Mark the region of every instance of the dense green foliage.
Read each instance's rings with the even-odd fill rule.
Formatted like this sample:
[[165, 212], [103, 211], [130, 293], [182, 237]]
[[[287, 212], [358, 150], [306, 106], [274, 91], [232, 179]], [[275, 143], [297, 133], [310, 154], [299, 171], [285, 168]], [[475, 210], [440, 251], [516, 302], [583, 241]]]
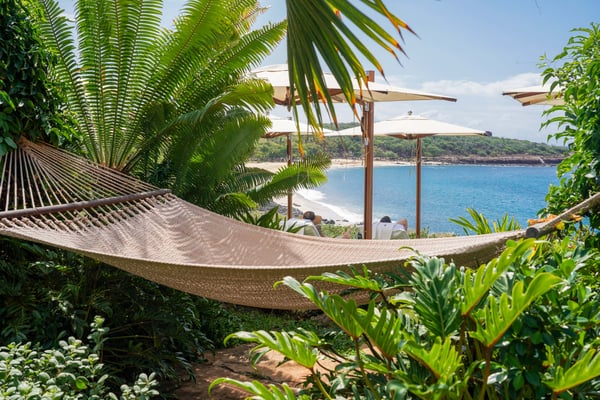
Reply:
[[[560, 131], [553, 135], [556, 139], [561, 140], [569, 147], [570, 155], [557, 167], [561, 185], [552, 187], [548, 195], [548, 212], [557, 213], [600, 191], [600, 24], [594, 23], [588, 28], [574, 29], [574, 35], [569, 41], [563, 52], [557, 55], [543, 73], [545, 80], [551, 82], [563, 91], [564, 105], [554, 106], [544, 114], [551, 116], [545, 124], [558, 123]], [[600, 214], [590, 215], [592, 225], [600, 229]]]
[[64, 85], [68, 104], [81, 135], [82, 151], [90, 159], [116, 169], [131, 173], [156, 186], [169, 188], [180, 197], [216, 212], [238, 218], [275, 197], [284, 195], [290, 190], [316, 186], [324, 181], [327, 162], [299, 163], [274, 175], [266, 171], [245, 169], [244, 164], [259, 138], [267, 132], [269, 120], [262, 114], [273, 106], [271, 85], [246, 77], [251, 68], [259, 63], [284, 36], [285, 22], [250, 30], [259, 12], [256, 0], [217, 1], [195, 0], [189, 2], [175, 22], [174, 30], [161, 28], [161, 0], [151, 0], [131, 2], [80, 0], [76, 4], [76, 25], [70, 24], [54, 0], [41, 2], [45, 17], [40, 22], [45, 42], [56, 56], [57, 62], [51, 77]]
[[0, 3], [1, 22], [0, 27], [0, 89], [0, 156], [15, 148], [17, 140], [22, 134], [31, 139], [42, 137], [55, 143], [62, 137], [67, 136], [72, 131], [62, 120], [59, 111], [60, 102], [56, 98], [59, 92], [48, 76], [48, 70], [53, 60], [40, 41], [38, 30], [31, 17], [31, 11], [35, 9], [34, 5], [18, 0], [5, 0]]
[[47, 348], [58, 345], [58, 341], [69, 336], [84, 338], [89, 332], [89, 326], [96, 315], [102, 315], [110, 329], [105, 335], [100, 359], [105, 365], [104, 370], [111, 374], [110, 387], [117, 387], [125, 380], [134, 379], [137, 374], [152, 371], [163, 384], [163, 388], [179, 381], [183, 371], [192, 375], [191, 362], [200, 360], [201, 354], [214, 348], [214, 342], [219, 342], [225, 331], [238, 325], [226, 326], [220, 329], [213, 318], [218, 308], [213, 302], [171, 289], [79, 256], [9, 239], [3, 239], [0, 254], [0, 316], [1, 323], [0, 343], [27, 342], [38, 343]]
[[[556, 159], [566, 156], [566, 148], [522, 140], [492, 137], [441, 137], [429, 137], [423, 139], [422, 155], [425, 160], [448, 159], [458, 158], [465, 159], [472, 158], [529, 156], [548, 157]], [[363, 149], [360, 137], [350, 137], [328, 138], [323, 140], [311, 137], [302, 139], [302, 145], [308, 155], [320, 152], [327, 154], [331, 158], [345, 158], [350, 159], [362, 157]], [[414, 160], [416, 148], [416, 142], [412, 140], [406, 140], [390, 137], [377, 137], [374, 144], [374, 155], [376, 159], [410, 161]], [[275, 138], [273, 139], [261, 139], [257, 145], [252, 157], [256, 161], [271, 161], [285, 159], [286, 155], [285, 138]], [[297, 138], [295, 144], [297, 148]]]
[[140, 374], [133, 385], [121, 384], [119, 397], [110, 391], [106, 383], [109, 376], [105, 371], [99, 355], [102, 351], [107, 328], [102, 327], [103, 319], [95, 318], [88, 338], [94, 346], [92, 350], [80, 340], [73, 337], [60, 341], [57, 348], [47, 350], [31, 344], [0, 346], [0, 396], [4, 399], [57, 399], [66, 400], [87, 399], [142, 400], [153, 398], [159, 394], [154, 388], [157, 384], [153, 375]]
[[[597, 275], [600, 271], [600, 254], [594, 249], [585, 249], [576, 236], [547, 242], [530, 240], [509, 243], [502, 255], [476, 269], [462, 268], [442, 259], [416, 256], [410, 262], [410, 268], [386, 277], [367, 272], [351, 274], [341, 273], [310, 277], [303, 284], [289, 277], [282, 282], [313, 302], [355, 344], [351, 353], [336, 353], [325, 337], [309, 330], [237, 332], [229, 337], [256, 343], [254, 362], [266, 351], [276, 351], [305, 367], [309, 374], [304, 391], [297, 395], [286, 387], [266, 386], [257, 381], [243, 382], [227, 378], [216, 379], [212, 386], [225, 383], [235, 385], [262, 399], [401, 399], [424, 398], [431, 399], [588, 398], [595, 395], [600, 387], [600, 357], [598, 353], [599, 307]], [[359, 308], [353, 299], [316, 290], [310, 281], [327, 281], [370, 292], [372, 301]], [[319, 358], [328, 358], [335, 367], [317, 370]], [[410, 285], [411, 291], [401, 290]]]

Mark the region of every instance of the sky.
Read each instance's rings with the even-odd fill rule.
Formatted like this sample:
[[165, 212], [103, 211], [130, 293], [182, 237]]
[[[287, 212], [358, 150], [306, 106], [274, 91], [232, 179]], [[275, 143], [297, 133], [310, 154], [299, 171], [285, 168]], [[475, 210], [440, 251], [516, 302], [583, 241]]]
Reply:
[[[417, 33], [418, 37], [408, 32], [403, 33], [406, 56], [400, 54], [400, 63], [384, 50], [374, 52], [382, 64], [388, 83], [395, 86], [455, 97], [458, 102], [434, 101], [413, 101], [375, 104], [375, 122], [406, 114], [410, 111], [418, 115], [471, 128], [490, 131], [494, 136], [527, 140], [547, 143], [548, 135], [556, 131], [556, 126], [540, 131], [540, 125], [546, 119], [541, 114], [548, 106], [523, 106], [512, 98], [502, 95], [503, 91], [541, 83], [540, 57], [545, 55], [551, 60], [565, 48], [574, 28], [588, 28], [592, 22], [600, 23], [600, 0], [384, 0], [392, 12], [402, 19]], [[285, 19], [285, 0], [262, 0], [261, 5], [269, 7], [268, 11], [257, 20], [257, 26]], [[164, 0], [164, 21], [172, 21], [184, 4], [185, 0]], [[260, 65], [280, 64], [286, 62], [286, 51], [283, 43]], [[353, 116], [346, 104], [336, 105], [339, 122], [353, 122]], [[277, 106], [272, 114], [283, 117], [289, 116], [287, 109]], [[60, 0], [61, 7], [72, 11], [73, 0]], [[393, 28], [382, 20], [382, 25], [393, 32]], [[377, 74], [375, 80], [384, 83], [384, 78]], [[364, 63], [366, 70], [375, 68]]]

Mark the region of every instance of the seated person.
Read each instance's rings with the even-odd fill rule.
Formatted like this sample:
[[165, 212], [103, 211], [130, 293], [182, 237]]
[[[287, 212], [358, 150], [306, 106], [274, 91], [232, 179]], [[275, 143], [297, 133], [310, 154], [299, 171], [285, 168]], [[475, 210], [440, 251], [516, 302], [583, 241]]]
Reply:
[[[406, 218], [402, 218], [395, 223], [392, 222], [390, 216], [383, 216], [379, 222], [373, 223], [372, 239], [377, 240], [385, 240], [408, 239], [408, 223]], [[362, 232], [364, 231], [361, 226], [361, 231], [359, 234], [359, 238], [362, 238]]]
[[304, 235], [313, 236], [323, 236], [321, 232], [320, 225], [322, 218], [321, 216], [311, 211], [306, 211], [302, 216], [302, 218], [293, 218], [286, 221], [284, 228], [286, 231], [293, 227], [300, 228], [296, 233]]
[[319, 233], [319, 236], [323, 236], [321, 229], [321, 226], [322, 218], [320, 215], [316, 214], [312, 211], [308, 211], [304, 212], [303, 217], [305, 220], [309, 220], [314, 224], [316, 228]]

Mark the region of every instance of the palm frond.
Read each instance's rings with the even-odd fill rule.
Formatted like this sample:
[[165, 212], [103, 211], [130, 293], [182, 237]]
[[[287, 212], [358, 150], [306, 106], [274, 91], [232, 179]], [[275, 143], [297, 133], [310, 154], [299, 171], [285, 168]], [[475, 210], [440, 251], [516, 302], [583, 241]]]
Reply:
[[[342, 88], [347, 103], [354, 108], [356, 101], [351, 82], [351, 74], [361, 83], [367, 83], [365, 69], [356, 53], [362, 56], [383, 75], [383, 70], [370, 48], [351, 32], [343, 18], [346, 18], [359, 30], [363, 32], [377, 45], [383, 48], [398, 60], [397, 52], [404, 52], [398, 41], [374, 20], [360, 11], [357, 5], [343, 0], [301, 2], [286, 0], [288, 23], [288, 62], [290, 70], [290, 90], [293, 97], [297, 91], [309, 123], [320, 126], [323, 122], [319, 105], [313, 104], [312, 109], [308, 99], [321, 99], [326, 105], [327, 110], [336, 122], [335, 110], [322, 78], [321, 61], [328, 66]], [[396, 31], [400, 33], [402, 29], [412, 32], [408, 25], [390, 12], [381, 1], [361, 0], [373, 10], [388, 19]], [[295, 104], [293, 113], [298, 116]]]
[[77, 62], [76, 47], [73, 31], [73, 24], [68, 20], [63, 11], [55, 0], [38, 0], [44, 17], [38, 22], [45, 44], [55, 56], [54, 68], [51, 72], [52, 78], [62, 86], [69, 105], [70, 112], [74, 114], [74, 122], [78, 124], [79, 133], [88, 135], [95, 135], [95, 129], [88, 112], [88, 100], [86, 96], [80, 69]]

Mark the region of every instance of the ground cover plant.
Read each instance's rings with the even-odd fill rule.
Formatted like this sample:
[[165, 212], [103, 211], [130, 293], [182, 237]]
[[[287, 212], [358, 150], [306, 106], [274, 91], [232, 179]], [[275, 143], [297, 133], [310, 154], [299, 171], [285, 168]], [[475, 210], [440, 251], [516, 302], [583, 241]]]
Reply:
[[100, 355], [108, 328], [103, 327], [103, 318], [96, 317], [92, 325], [88, 338], [92, 347], [73, 337], [60, 341], [59, 346], [52, 349], [44, 349], [30, 343], [0, 346], [0, 396], [4, 399], [60, 399], [64, 400], [87, 399], [144, 400], [156, 397], [159, 393], [154, 389], [158, 384], [153, 374], [140, 374], [132, 385], [122, 384], [118, 391], [119, 395], [110, 391], [106, 381], [110, 376], [106, 373]]
[[[311, 300], [354, 344], [351, 354], [335, 352], [326, 338], [308, 330], [236, 332], [229, 337], [255, 343], [251, 360], [256, 363], [265, 352], [274, 350], [305, 367], [310, 373], [303, 391], [297, 395], [287, 387], [266, 386], [256, 381], [244, 382], [223, 378], [215, 380], [211, 386], [228, 383], [244, 389], [254, 398], [269, 399], [349, 398], [358, 399], [385, 399], [424, 398], [435, 399], [583, 398], [597, 397], [600, 386], [599, 324], [600, 318], [597, 277], [600, 266], [600, 256], [596, 249], [586, 249], [578, 238], [567, 237], [543, 241], [531, 239], [510, 243], [500, 256], [474, 270], [466, 269], [441, 259], [416, 255], [410, 262], [410, 275], [403, 272], [384, 277], [362, 270], [353, 274], [337, 273], [311, 277], [302, 283], [288, 277], [281, 282]], [[354, 300], [316, 290], [312, 282], [324, 280], [339, 283], [351, 290], [361, 289], [371, 292], [372, 300], [364, 307], [358, 307]], [[335, 361], [336, 367], [321, 373], [316, 367], [322, 357]]]

